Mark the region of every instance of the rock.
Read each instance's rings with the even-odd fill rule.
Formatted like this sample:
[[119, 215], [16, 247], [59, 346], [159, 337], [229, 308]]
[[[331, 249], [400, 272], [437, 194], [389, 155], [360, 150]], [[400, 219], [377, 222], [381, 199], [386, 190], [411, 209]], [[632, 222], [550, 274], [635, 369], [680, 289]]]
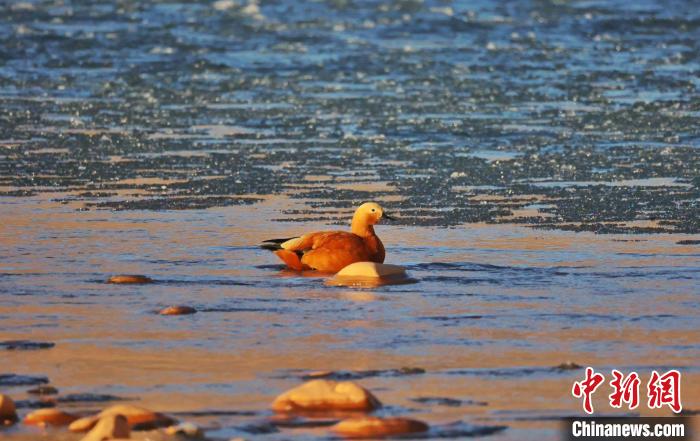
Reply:
[[580, 369], [583, 367], [572, 361], [566, 361], [556, 366], [556, 369], [561, 370], [575, 370]]
[[28, 390], [27, 391], [28, 394], [39, 395], [55, 395], [59, 392], [55, 387], [51, 386], [46, 386], [42, 385]]
[[332, 278], [326, 281], [326, 284], [332, 286], [366, 286], [373, 287], [390, 284], [403, 284], [416, 282], [416, 280], [409, 278], [406, 273], [404, 268], [396, 265], [382, 264], [371, 262], [356, 262], [345, 267]]
[[16, 422], [18, 418], [17, 417], [15, 405], [14, 401], [7, 395], [0, 394], [0, 426], [12, 424]]
[[360, 417], [343, 420], [330, 429], [340, 435], [353, 438], [377, 438], [391, 436], [396, 436], [427, 431], [429, 427], [426, 423], [416, 420], [401, 418]]
[[278, 412], [303, 411], [315, 412], [320, 411], [371, 411], [381, 406], [379, 400], [368, 391], [351, 381], [338, 382], [330, 380], [316, 379], [305, 383], [284, 393], [276, 398], [272, 404], [272, 409]]
[[341, 271], [337, 273], [337, 277], [369, 277], [376, 278], [404, 276], [406, 275], [405, 269], [402, 267], [397, 265], [383, 264], [372, 262], [357, 262], [344, 267]]
[[24, 424], [44, 426], [64, 426], [68, 425], [79, 418], [79, 417], [54, 408], [45, 408], [43, 409], [35, 410], [27, 415], [24, 420]]
[[334, 376], [335, 372], [333, 371], [315, 371], [311, 372], [308, 372], [300, 377], [304, 380], [308, 380], [315, 379], [326, 378]]
[[185, 422], [174, 426], [167, 427], [165, 430], [166, 434], [173, 436], [177, 435], [192, 439], [200, 439], [204, 437], [204, 433], [201, 428], [192, 423]]
[[116, 414], [112, 414], [99, 418], [92, 429], [80, 441], [102, 441], [114, 438], [125, 439], [130, 439], [130, 428], [127, 419], [124, 415]]
[[154, 282], [152, 279], [146, 276], [140, 275], [117, 275], [109, 278], [107, 283], [118, 284], [146, 284]]
[[84, 432], [89, 430], [95, 426], [99, 420], [107, 416], [122, 415], [126, 418], [131, 429], [136, 430], [146, 430], [169, 426], [177, 422], [173, 419], [160, 413], [157, 413], [141, 407], [130, 405], [124, 405], [120, 404], [109, 407], [96, 415], [81, 418], [75, 421], [69, 426], [69, 430], [75, 432]]
[[198, 311], [194, 308], [187, 306], [177, 305], [179, 306], [171, 306], [164, 309], [159, 312], [160, 315], [182, 315], [193, 314]]

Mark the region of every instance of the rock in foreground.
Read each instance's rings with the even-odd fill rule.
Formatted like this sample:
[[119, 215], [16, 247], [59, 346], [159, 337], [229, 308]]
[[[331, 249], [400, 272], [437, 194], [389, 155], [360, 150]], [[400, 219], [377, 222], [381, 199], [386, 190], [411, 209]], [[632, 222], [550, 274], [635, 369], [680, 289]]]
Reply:
[[7, 395], [0, 394], [0, 426], [5, 425], [9, 425], [15, 423], [17, 419], [16, 409], [14, 401]]
[[117, 275], [110, 277], [107, 281], [107, 283], [116, 284], [146, 284], [154, 282], [152, 279], [146, 276], [142, 275]]
[[337, 273], [335, 277], [327, 281], [327, 284], [338, 286], [378, 286], [390, 284], [402, 284], [415, 282], [415, 280], [408, 277], [404, 268], [400, 266], [387, 264], [382, 264], [371, 262], [356, 262], [345, 267]]
[[378, 438], [390, 436], [397, 436], [428, 431], [429, 427], [426, 423], [416, 420], [401, 418], [361, 417], [363, 418], [353, 418], [342, 421], [332, 427], [332, 431], [343, 436], [353, 438]]
[[45, 408], [36, 410], [30, 413], [25, 417], [24, 422], [25, 424], [42, 426], [66, 426], [78, 419], [78, 417], [54, 408]]
[[371, 411], [381, 406], [379, 400], [368, 391], [357, 384], [349, 381], [339, 382], [328, 380], [319, 379], [307, 382], [282, 394], [276, 398], [272, 404], [273, 411], [282, 412], [305, 411], [312, 412], [335, 411]]
[[126, 417], [122, 415], [108, 415], [99, 419], [89, 433], [80, 440], [83, 441], [101, 441], [113, 439], [130, 439], [130, 429]]
[[130, 405], [114, 405], [104, 410], [97, 415], [81, 418], [73, 422], [68, 428], [74, 432], [84, 432], [91, 429], [102, 419], [107, 416], [122, 415], [126, 418], [130, 428], [136, 430], [146, 430], [169, 426], [175, 423], [175, 420], [167, 416], [141, 407]]
[[342, 277], [371, 277], [375, 278], [384, 277], [401, 277], [406, 275], [405, 269], [402, 267], [397, 265], [383, 264], [372, 262], [356, 262], [345, 267], [337, 273], [337, 276]]

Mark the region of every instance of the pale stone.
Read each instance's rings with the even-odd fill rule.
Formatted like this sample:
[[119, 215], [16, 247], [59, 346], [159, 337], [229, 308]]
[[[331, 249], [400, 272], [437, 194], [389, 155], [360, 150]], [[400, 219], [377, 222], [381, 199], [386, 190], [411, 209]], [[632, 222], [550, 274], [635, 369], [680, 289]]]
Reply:
[[25, 418], [23, 423], [31, 425], [48, 426], [48, 425], [55, 426], [65, 426], [70, 424], [79, 418], [76, 416], [54, 408], [45, 408], [36, 410], [30, 413]]
[[0, 425], [12, 424], [16, 422], [18, 418], [17, 417], [15, 403], [10, 397], [6, 395], [0, 394]]
[[101, 441], [114, 438], [121, 439], [130, 439], [130, 431], [129, 424], [126, 417], [124, 415], [116, 414], [100, 417], [94, 427], [80, 441]]
[[305, 383], [284, 393], [276, 398], [272, 404], [272, 409], [279, 412], [300, 411], [370, 411], [381, 406], [380, 401], [368, 391], [355, 383], [347, 381], [339, 382], [329, 380], [317, 379]]
[[345, 267], [337, 273], [337, 277], [367, 277], [374, 278], [397, 277], [401, 277], [406, 275], [405, 269], [402, 267], [397, 265], [383, 264], [372, 262], [356, 262]]
[[107, 283], [118, 284], [146, 284], [154, 282], [152, 279], [146, 276], [140, 275], [117, 275], [109, 278]]
[[352, 438], [378, 438], [390, 436], [396, 436], [427, 431], [429, 428], [427, 424], [421, 421], [403, 418], [360, 417], [343, 420], [332, 427], [331, 430], [340, 435]]
[[182, 315], [193, 314], [197, 312], [195, 308], [193, 308], [188, 306], [178, 305], [176, 306], [171, 306], [164, 309], [159, 312], [160, 315]]
[[95, 415], [82, 418], [75, 421], [69, 426], [69, 430], [76, 432], [84, 432], [91, 429], [102, 418], [107, 416], [120, 415], [125, 416], [130, 427], [138, 426], [140, 428], [150, 428], [165, 427], [173, 424], [177, 421], [167, 416], [138, 406], [120, 404], [112, 406]]
[[173, 436], [177, 435], [192, 439], [199, 439], [204, 438], [204, 431], [193, 423], [186, 422], [177, 425], [168, 427], [165, 429], [165, 433], [169, 435]]

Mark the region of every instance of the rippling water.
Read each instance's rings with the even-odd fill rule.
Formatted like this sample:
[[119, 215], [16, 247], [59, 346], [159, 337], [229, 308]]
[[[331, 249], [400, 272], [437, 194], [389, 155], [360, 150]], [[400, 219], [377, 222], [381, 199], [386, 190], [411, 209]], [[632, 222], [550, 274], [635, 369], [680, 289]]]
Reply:
[[[468, 438], [493, 432], [490, 439], [558, 439], [558, 417], [582, 412], [568, 391], [582, 371], [557, 369], [566, 360], [607, 370], [682, 369], [685, 408], [700, 408], [698, 307], [700, 208], [700, 92], [700, 12], [692, 1], [539, 1], [255, 2], [221, 0], [214, 2], [17, 2], [0, 4], [0, 340], [54, 341], [54, 348], [31, 351], [1, 350], [0, 373], [39, 377], [0, 377], [0, 390], [20, 400], [22, 414], [38, 403], [24, 392], [43, 377], [65, 394], [110, 394], [199, 423], [216, 439], [327, 439], [327, 428], [299, 422], [270, 426], [268, 406], [275, 395], [299, 383], [308, 371], [333, 370], [362, 382], [387, 405], [379, 414], [413, 416], [433, 424], [429, 438]], [[282, 271], [274, 257], [254, 246], [262, 239], [346, 224], [354, 206], [372, 198], [400, 216], [399, 223], [378, 227], [391, 263], [404, 265], [420, 283], [367, 290], [326, 287], [322, 277], [300, 277]], [[106, 285], [104, 279], [118, 273], [144, 273], [156, 278], [156, 284], [133, 287]], [[190, 304], [200, 311], [191, 317], [159, 317], [153, 312], [172, 304]], [[38, 432], [20, 426], [3, 433], [11, 439], [34, 439]], [[77, 400], [60, 406], [86, 412], [105, 405]], [[59, 430], [51, 437], [74, 439]]]

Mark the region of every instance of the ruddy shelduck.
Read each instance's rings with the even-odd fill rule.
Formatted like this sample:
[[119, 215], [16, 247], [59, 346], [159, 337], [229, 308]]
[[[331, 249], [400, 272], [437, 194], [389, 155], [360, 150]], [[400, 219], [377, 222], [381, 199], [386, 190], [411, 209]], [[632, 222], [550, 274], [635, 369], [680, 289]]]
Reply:
[[363, 203], [355, 212], [352, 221], [350, 232], [340, 231], [325, 231], [309, 233], [298, 237], [283, 239], [273, 239], [264, 241], [261, 247], [272, 251], [291, 269], [299, 271], [306, 270], [315, 270], [323, 272], [337, 272], [348, 265], [356, 262], [367, 261], [383, 263], [385, 256], [385, 249], [380, 239], [375, 233], [373, 226], [383, 219], [394, 220], [391, 216], [387, 215], [379, 204], [372, 202]]

